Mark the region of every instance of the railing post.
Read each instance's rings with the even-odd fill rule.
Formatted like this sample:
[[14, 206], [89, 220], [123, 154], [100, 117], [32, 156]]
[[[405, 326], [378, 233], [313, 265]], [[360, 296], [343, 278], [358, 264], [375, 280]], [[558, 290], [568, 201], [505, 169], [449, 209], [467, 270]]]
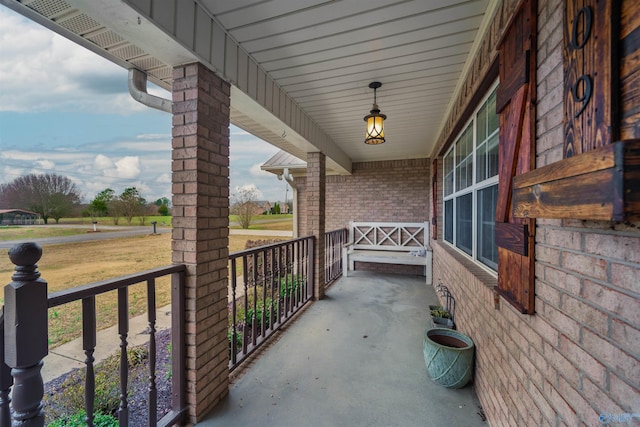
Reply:
[[308, 236], [310, 237], [307, 242], [308, 246], [308, 282], [310, 282], [310, 291], [314, 299], [318, 299], [319, 298], [316, 287], [314, 284], [315, 277], [315, 273], [314, 269], [316, 264], [316, 255], [314, 246], [315, 236]]
[[4, 289], [5, 305], [4, 309], [5, 321], [4, 329], [5, 341], [5, 362], [10, 368], [15, 381], [12, 397], [12, 426], [17, 427], [39, 427], [44, 425], [44, 415], [43, 402], [44, 386], [41, 371], [44, 357], [48, 354], [47, 291], [47, 284], [40, 276], [36, 264], [42, 256], [42, 248], [34, 243], [25, 243], [12, 247], [9, 251], [9, 258], [16, 266], [12, 281]]

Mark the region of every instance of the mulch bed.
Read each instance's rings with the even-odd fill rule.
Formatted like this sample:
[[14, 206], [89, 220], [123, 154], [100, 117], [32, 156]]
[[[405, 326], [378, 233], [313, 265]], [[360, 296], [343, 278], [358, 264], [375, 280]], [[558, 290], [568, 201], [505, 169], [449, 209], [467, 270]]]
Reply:
[[[148, 426], [148, 399], [149, 377], [148, 358], [141, 364], [129, 368], [128, 390], [129, 426]], [[171, 329], [166, 329], [156, 333], [156, 348], [157, 352], [156, 365], [157, 410], [159, 420], [171, 410], [171, 359], [169, 350], [171, 339]], [[55, 379], [45, 384], [45, 415], [54, 412], [61, 412], [61, 402], [65, 397], [65, 390], [70, 386], [63, 383], [78, 370], [74, 370]], [[96, 370], [100, 369], [98, 363]]]

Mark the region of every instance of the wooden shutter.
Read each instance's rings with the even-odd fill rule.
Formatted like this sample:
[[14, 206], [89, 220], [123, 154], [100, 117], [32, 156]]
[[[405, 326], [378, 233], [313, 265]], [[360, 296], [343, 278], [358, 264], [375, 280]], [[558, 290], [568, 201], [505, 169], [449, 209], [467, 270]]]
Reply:
[[497, 93], [496, 109], [500, 116], [499, 145], [499, 178], [495, 235], [498, 248], [498, 283], [497, 292], [523, 313], [534, 314], [534, 273], [535, 223], [533, 219], [525, 218], [514, 218], [512, 212], [512, 178], [532, 170], [535, 166], [535, 116], [536, 24], [537, 2], [533, 0], [525, 0], [520, 6], [506, 30], [498, 46], [500, 61], [500, 83]]

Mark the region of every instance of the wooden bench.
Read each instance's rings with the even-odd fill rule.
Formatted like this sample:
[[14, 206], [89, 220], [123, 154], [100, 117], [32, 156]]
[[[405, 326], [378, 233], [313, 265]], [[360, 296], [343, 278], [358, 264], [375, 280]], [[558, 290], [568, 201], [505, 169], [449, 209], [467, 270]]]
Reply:
[[[363, 262], [410, 265], [423, 265], [427, 284], [432, 284], [432, 253], [429, 243], [429, 223], [357, 222], [351, 221], [349, 225], [349, 241], [343, 247], [343, 276], [348, 277], [348, 270], [355, 270], [355, 261]], [[418, 252], [423, 252], [423, 254], [416, 256]]]

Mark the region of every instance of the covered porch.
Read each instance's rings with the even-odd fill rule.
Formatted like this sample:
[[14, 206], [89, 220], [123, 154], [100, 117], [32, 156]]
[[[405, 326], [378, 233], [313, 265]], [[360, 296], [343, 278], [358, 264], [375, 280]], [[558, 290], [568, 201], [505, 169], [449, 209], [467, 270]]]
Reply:
[[[362, 271], [325, 290], [325, 231], [344, 228], [351, 220], [430, 222], [434, 280], [446, 282], [457, 299], [457, 326], [476, 341], [474, 387], [491, 425], [581, 425], [635, 417], [639, 401], [640, 349], [640, 210], [638, 162], [640, 155], [640, 115], [638, 104], [640, 14], [636, 2], [557, 0], [396, 1], [363, 2], [286, 1], [244, 2], [128, 0], [80, 1], [0, 0], [6, 5], [130, 70], [135, 95], [172, 113], [173, 274], [183, 274], [177, 311], [183, 318], [182, 351], [183, 398], [171, 423], [231, 424], [240, 419], [250, 423], [286, 425], [283, 419], [313, 425], [345, 422], [368, 424], [470, 425], [480, 421], [471, 389], [452, 392], [433, 386], [425, 376], [420, 349], [430, 291], [420, 276], [388, 276], [408, 269]], [[303, 304], [315, 300], [245, 376], [230, 385], [228, 334], [229, 256], [228, 255], [230, 122], [306, 162], [304, 175], [281, 173], [296, 184], [297, 237], [312, 239]], [[364, 144], [364, 118], [372, 102], [388, 117], [378, 145]], [[171, 92], [172, 100], [150, 100], [144, 86], [147, 78]], [[11, 360], [10, 367], [36, 370], [41, 356], [23, 362]], [[463, 401], [449, 410], [438, 398], [455, 396]], [[618, 46], [601, 61], [590, 60], [606, 46]], [[584, 63], [590, 66], [581, 77], [572, 72]], [[381, 366], [367, 365], [369, 349]], [[126, 402], [123, 398], [121, 425], [126, 425]]]
[[198, 426], [331, 426], [348, 425], [352, 426], [399, 425], [406, 426], [435, 425], [478, 426], [485, 425], [481, 407], [472, 384], [458, 390], [446, 389], [429, 379], [424, 362], [422, 344], [423, 335], [429, 323], [428, 306], [438, 301], [433, 287], [425, 285], [424, 277], [356, 271], [340, 279], [327, 289], [323, 300], [309, 306], [277, 335], [274, 341], [253, 361], [233, 374], [228, 396]]

